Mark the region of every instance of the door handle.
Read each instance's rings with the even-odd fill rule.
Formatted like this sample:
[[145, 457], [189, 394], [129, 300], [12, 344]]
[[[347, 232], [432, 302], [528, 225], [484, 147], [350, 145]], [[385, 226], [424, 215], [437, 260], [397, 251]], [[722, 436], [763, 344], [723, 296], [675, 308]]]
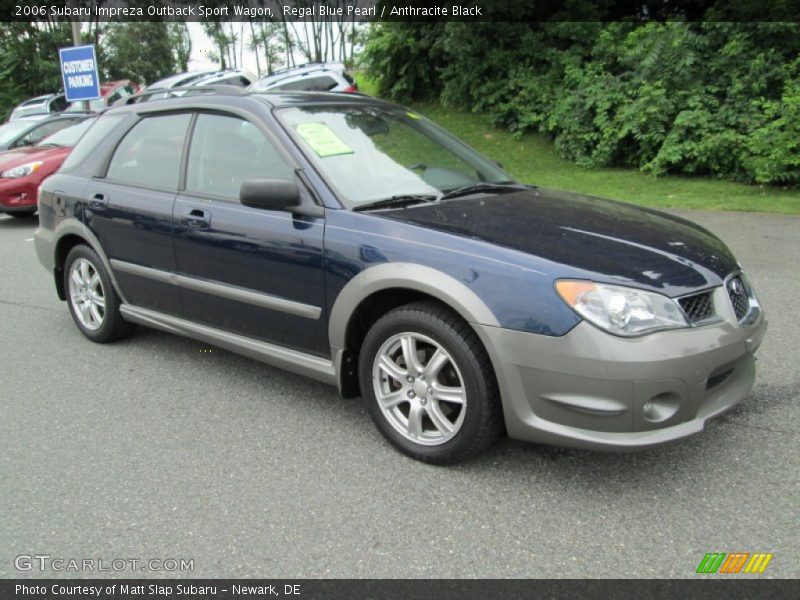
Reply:
[[95, 193], [92, 197], [89, 203], [89, 207], [94, 210], [105, 210], [108, 206], [109, 199], [107, 195], [100, 193]]
[[196, 229], [207, 228], [210, 226], [211, 212], [199, 209], [193, 209], [182, 218], [182, 223], [188, 227]]

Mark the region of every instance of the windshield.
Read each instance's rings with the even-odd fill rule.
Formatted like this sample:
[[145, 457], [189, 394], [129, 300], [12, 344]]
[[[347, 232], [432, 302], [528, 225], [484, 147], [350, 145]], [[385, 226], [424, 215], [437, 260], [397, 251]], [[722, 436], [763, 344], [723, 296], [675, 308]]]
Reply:
[[33, 124], [29, 121], [14, 121], [0, 126], [0, 144], [5, 144], [17, 138], [21, 134], [32, 127]]
[[90, 118], [79, 123], [61, 130], [47, 137], [36, 145], [41, 146], [57, 146], [70, 147], [74, 146], [82, 135], [90, 126], [95, 120]]
[[370, 106], [308, 106], [280, 109], [277, 114], [292, 135], [349, 208], [397, 196], [413, 195], [440, 196], [445, 192], [480, 182], [504, 183], [513, 181], [503, 170], [419, 115], [402, 110]]

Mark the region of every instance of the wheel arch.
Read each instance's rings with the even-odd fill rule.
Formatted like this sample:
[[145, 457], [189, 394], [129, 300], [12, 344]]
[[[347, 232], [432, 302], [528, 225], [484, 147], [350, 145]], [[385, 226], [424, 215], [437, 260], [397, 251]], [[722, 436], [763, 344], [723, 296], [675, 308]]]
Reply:
[[56, 239], [53, 249], [54, 265], [53, 272], [55, 284], [58, 296], [61, 300], [66, 300], [66, 291], [64, 287], [64, 264], [69, 253], [75, 246], [83, 244], [91, 248], [100, 258], [119, 297], [125, 302], [125, 298], [121, 291], [106, 255], [94, 234], [82, 223], [70, 220], [64, 222], [57, 228]]
[[430, 267], [411, 263], [384, 263], [364, 270], [348, 282], [336, 298], [329, 317], [329, 340], [335, 363], [340, 392], [347, 398], [359, 395], [359, 388], [356, 365], [361, 342], [370, 324], [391, 309], [417, 300], [432, 299], [440, 302], [461, 316], [466, 322], [499, 327], [498, 320], [485, 303], [463, 283], [449, 275]]

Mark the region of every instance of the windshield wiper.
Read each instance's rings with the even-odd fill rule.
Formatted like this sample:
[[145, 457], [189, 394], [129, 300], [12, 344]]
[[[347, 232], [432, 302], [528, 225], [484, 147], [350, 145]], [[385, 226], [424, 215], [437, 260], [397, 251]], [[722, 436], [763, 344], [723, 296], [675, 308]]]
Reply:
[[438, 197], [434, 195], [424, 194], [400, 194], [387, 198], [378, 200], [357, 206], [352, 209], [354, 211], [361, 211], [385, 208], [398, 208], [410, 206], [423, 203], [428, 203], [437, 201]]
[[470, 194], [484, 192], [510, 192], [528, 189], [522, 184], [511, 182], [499, 183], [481, 182], [453, 189], [443, 194], [440, 199], [444, 200]]

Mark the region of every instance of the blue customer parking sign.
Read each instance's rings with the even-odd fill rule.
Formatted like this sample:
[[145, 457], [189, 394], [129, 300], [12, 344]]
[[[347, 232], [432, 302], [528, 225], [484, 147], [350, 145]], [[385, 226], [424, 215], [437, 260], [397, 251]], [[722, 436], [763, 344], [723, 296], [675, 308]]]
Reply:
[[64, 48], [59, 50], [62, 77], [64, 85], [66, 100], [70, 102], [100, 98], [100, 88], [94, 44], [74, 47]]

